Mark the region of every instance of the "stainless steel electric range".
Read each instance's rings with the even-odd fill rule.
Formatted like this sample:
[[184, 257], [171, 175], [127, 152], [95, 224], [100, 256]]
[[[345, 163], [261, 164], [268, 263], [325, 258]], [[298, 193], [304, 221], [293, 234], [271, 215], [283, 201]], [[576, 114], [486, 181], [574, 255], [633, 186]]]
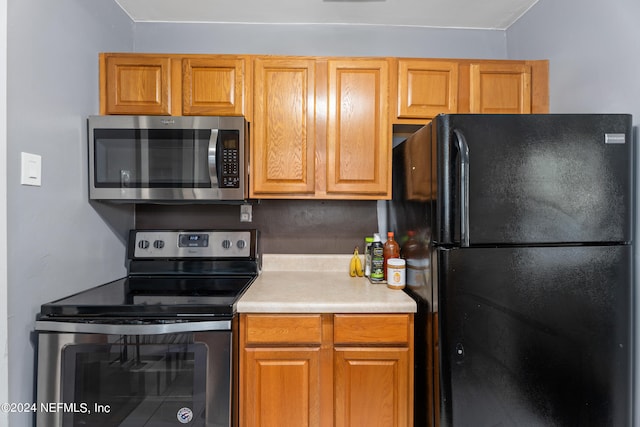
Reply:
[[131, 230], [129, 238], [126, 277], [41, 306], [41, 311], [36, 322], [38, 341], [37, 403], [42, 409], [37, 412], [36, 426], [65, 427], [88, 425], [110, 427], [172, 426], [181, 425], [213, 427], [228, 427], [232, 425], [237, 352], [235, 304], [258, 275], [261, 261], [256, 230]]

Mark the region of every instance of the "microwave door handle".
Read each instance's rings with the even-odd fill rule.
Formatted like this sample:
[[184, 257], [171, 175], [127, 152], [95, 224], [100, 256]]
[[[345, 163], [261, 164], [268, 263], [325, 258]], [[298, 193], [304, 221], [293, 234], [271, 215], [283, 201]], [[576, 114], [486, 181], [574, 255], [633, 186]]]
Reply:
[[217, 147], [218, 137], [218, 129], [211, 129], [211, 133], [209, 141], [208, 150], [208, 163], [210, 179], [213, 187], [214, 188], [218, 186], [218, 169], [217, 165], [218, 159]]

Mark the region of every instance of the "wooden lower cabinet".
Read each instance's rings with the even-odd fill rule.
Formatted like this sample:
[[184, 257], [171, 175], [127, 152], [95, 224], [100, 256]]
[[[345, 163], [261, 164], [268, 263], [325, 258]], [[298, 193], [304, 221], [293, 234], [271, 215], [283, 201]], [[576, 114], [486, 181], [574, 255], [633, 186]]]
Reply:
[[335, 404], [335, 427], [353, 427], [357, 426], [382, 427], [410, 426], [412, 408], [409, 381], [409, 348], [337, 348], [335, 351], [334, 376]]
[[240, 360], [239, 425], [243, 427], [370, 427], [413, 427], [413, 314], [329, 314], [307, 315], [285, 314], [242, 314], [240, 318]]
[[243, 410], [243, 425], [259, 427], [320, 427], [320, 421], [320, 347], [315, 348], [250, 348], [243, 351], [245, 372], [244, 379], [244, 401], [240, 403]]

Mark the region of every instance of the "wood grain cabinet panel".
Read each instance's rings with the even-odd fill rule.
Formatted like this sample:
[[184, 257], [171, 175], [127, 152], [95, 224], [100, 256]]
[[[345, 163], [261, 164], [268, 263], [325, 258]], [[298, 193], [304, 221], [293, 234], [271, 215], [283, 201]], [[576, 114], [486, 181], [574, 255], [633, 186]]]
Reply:
[[244, 365], [245, 372], [241, 405], [243, 408], [242, 427], [320, 427], [320, 347], [317, 348], [251, 348], [244, 351], [245, 360]]
[[470, 65], [470, 113], [491, 113], [524, 114], [531, 113], [531, 66], [526, 64], [508, 63], [482, 63]]
[[334, 317], [334, 344], [339, 345], [364, 344], [386, 344], [407, 345], [411, 336], [410, 331], [410, 316], [407, 314], [336, 314]]
[[267, 197], [282, 194], [312, 195], [314, 191], [315, 167], [315, 61], [310, 59], [283, 59], [255, 58], [254, 63], [254, 121], [252, 129], [251, 154], [251, 172], [250, 191], [252, 197]]
[[[411, 143], [406, 146], [403, 159], [404, 167], [407, 174], [405, 185], [405, 199], [413, 201], [426, 201], [435, 200], [437, 193], [437, 168], [433, 167], [427, 167], [424, 165], [431, 165], [433, 160], [437, 155], [437, 144], [428, 145], [428, 144]], [[421, 127], [415, 134], [415, 138], [428, 138], [431, 136], [423, 136], [431, 132], [431, 127]]]
[[250, 345], [257, 344], [273, 344], [277, 343], [292, 344], [316, 344], [320, 345], [322, 338], [322, 321], [320, 315], [285, 315], [277, 314], [273, 315], [263, 314], [246, 315], [246, 343]]
[[104, 69], [102, 75], [103, 102], [104, 114], [137, 114], [160, 115], [171, 114], [170, 107], [171, 61], [168, 56], [158, 56], [104, 55]]
[[362, 59], [258, 57], [254, 59], [254, 125], [252, 135], [252, 166], [251, 197], [267, 198], [372, 199], [390, 198], [391, 130], [388, 124], [389, 60], [383, 59]]
[[422, 59], [398, 59], [398, 68], [397, 118], [406, 119], [425, 119], [432, 118], [441, 113], [457, 113], [458, 82], [458, 63], [451, 61], [445, 61]]
[[410, 366], [409, 348], [363, 348], [347, 349], [337, 348], [335, 352], [335, 427], [369, 426], [376, 427], [412, 427], [412, 421], [412, 388], [409, 380]]
[[549, 106], [548, 87], [548, 60], [500, 60], [397, 58], [396, 75], [394, 79], [394, 108], [391, 119], [394, 124], [404, 124], [419, 125], [424, 124], [438, 114], [465, 113], [498, 113], [513, 114], [548, 113]]
[[[240, 362], [239, 413], [240, 427], [294, 426], [345, 427], [373, 426], [412, 427], [413, 418], [413, 314], [241, 314], [240, 319]], [[321, 341], [310, 344], [319, 337]]]
[[245, 86], [244, 79], [247, 59], [239, 57], [218, 56], [187, 58], [182, 60], [182, 73], [183, 115], [241, 115], [245, 114], [244, 107]]
[[382, 59], [344, 60], [329, 59], [328, 64], [328, 98], [326, 176], [327, 195], [351, 194], [361, 198], [390, 198], [391, 146], [391, 136], [388, 121], [389, 61]]

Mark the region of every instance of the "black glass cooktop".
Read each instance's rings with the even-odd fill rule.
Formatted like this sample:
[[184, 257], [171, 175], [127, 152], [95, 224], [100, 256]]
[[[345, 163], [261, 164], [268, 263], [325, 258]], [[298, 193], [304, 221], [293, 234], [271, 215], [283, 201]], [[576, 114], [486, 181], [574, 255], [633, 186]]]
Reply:
[[40, 317], [58, 318], [67, 317], [129, 317], [224, 316], [231, 316], [235, 311], [235, 303], [254, 280], [255, 275], [236, 276], [183, 276], [147, 277], [129, 276], [41, 306]]
[[199, 318], [230, 318], [235, 312], [235, 303], [259, 274], [260, 260], [257, 242], [257, 230], [130, 230], [127, 252], [127, 276], [43, 305], [38, 317], [42, 320], [94, 321], [118, 319], [124, 322], [129, 321], [169, 320]]

